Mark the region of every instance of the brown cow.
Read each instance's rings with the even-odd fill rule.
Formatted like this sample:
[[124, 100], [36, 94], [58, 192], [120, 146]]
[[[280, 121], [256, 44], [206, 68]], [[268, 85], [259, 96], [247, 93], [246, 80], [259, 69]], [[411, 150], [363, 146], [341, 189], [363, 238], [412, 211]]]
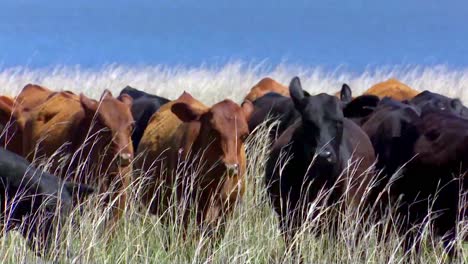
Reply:
[[[130, 110], [132, 100], [129, 96], [123, 95], [115, 99], [107, 89], [102, 95], [99, 102], [89, 98], [82, 94], [78, 96], [67, 92], [59, 92], [51, 96], [43, 103], [35, 108], [30, 112], [26, 122], [24, 131], [23, 150], [28, 159], [32, 160], [34, 156], [47, 158], [52, 164], [50, 171], [67, 178], [71, 172], [77, 182], [99, 185], [100, 193], [109, 192], [108, 198], [117, 203], [113, 213], [114, 220], [118, 219], [125, 204], [125, 189], [128, 185], [131, 169], [131, 162], [133, 158], [133, 149], [130, 137], [132, 132], [133, 120]], [[63, 158], [67, 158], [66, 163]]]
[[[161, 214], [169, 208], [171, 195], [170, 190], [175, 190], [178, 201], [185, 200], [196, 209], [197, 222], [212, 231], [216, 224], [223, 224], [232, 212], [234, 206], [244, 193], [244, 175], [246, 168], [244, 142], [249, 133], [247, 122], [253, 110], [253, 106], [250, 101], [245, 102], [241, 107], [230, 100], [224, 100], [210, 107], [205, 106], [186, 92], [178, 99], [164, 105], [152, 117], [140, 142], [138, 154], [146, 155], [146, 159], [137, 159], [134, 166], [141, 169], [147, 174], [139, 177], [148, 183], [143, 185], [143, 203], [148, 206], [152, 214]], [[189, 210], [185, 210], [183, 216], [185, 228]], [[196, 192], [188, 194], [187, 188]]]
[[[14, 99], [4, 96], [0, 96], [0, 127], [3, 132], [1, 139], [3, 140], [2, 146], [15, 153], [23, 156], [23, 133], [25, 120], [27, 120], [27, 116], [31, 110], [45, 102], [48, 98], [56, 93], [49, 89], [38, 85], [28, 84], [22, 90]], [[72, 94], [70, 91], [65, 92]], [[8, 128], [5, 131], [4, 128]]]
[[23, 154], [22, 153], [22, 134], [25, 120], [22, 113], [23, 111], [21, 106], [15, 102], [12, 98], [5, 96], [0, 96], [0, 141], [1, 146], [19, 155]]
[[54, 92], [48, 88], [42, 86], [31, 84], [27, 84], [18, 95], [17, 94], [16, 101], [27, 111], [28, 111], [38, 106], [47, 100], [47, 98], [53, 94], [54, 94]]
[[252, 102], [266, 94], [272, 92], [280, 94], [289, 97], [289, 92], [288, 87], [285, 86], [268, 77], [261, 79], [255, 86], [251, 88], [251, 89], [249, 93], [247, 95], [244, 100], [248, 100]]

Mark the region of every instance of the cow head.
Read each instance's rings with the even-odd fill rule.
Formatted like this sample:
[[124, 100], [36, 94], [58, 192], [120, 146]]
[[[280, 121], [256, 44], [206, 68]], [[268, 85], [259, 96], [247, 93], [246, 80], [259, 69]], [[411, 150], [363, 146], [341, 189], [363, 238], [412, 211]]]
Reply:
[[291, 82], [289, 88], [296, 110], [301, 114], [302, 124], [302, 138], [306, 144], [303, 147], [307, 159], [312, 160], [315, 156], [318, 163], [331, 165], [338, 161], [338, 153], [341, 142], [343, 131], [343, 126], [344, 118], [340, 103], [336, 97], [325, 94], [318, 94], [320, 95], [306, 97], [303, 92], [299, 77], [294, 77]]
[[128, 166], [133, 158], [134, 152], [131, 139], [131, 135], [133, 130], [134, 122], [131, 112], [132, 98], [127, 95], [121, 95], [117, 98], [113, 97], [110, 91], [106, 90], [103, 93], [99, 102], [89, 98], [82, 94], [80, 96], [81, 103], [85, 110], [87, 116], [93, 118], [96, 122], [95, 126], [106, 140], [105, 144], [110, 144], [112, 158], [113, 157], [117, 156], [118, 165], [124, 167]]
[[468, 117], [468, 108], [462, 104], [462, 103], [459, 99], [447, 97], [443, 95], [436, 93], [431, 92], [426, 90], [422, 92], [410, 100], [409, 102], [414, 105], [421, 109], [421, 111], [427, 111], [438, 110], [438, 111], [451, 113], [456, 115], [464, 117]]
[[6, 148], [18, 154], [22, 154], [22, 135], [24, 128], [24, 124], [23, 111], [22, 107], [18, 104], [12, 99], [8, 97], [4, 96], [0, 96], [0, 132], [1, 146]]
[[247, 100], [240, 106], [230, 100], [224, 100], [207, 109], [202, 109], [195, 107], [189, 103], [183, 102], [179, 102], [174, 104], [171, 109], [174, 114], [180, 119], [185, 122], [191, 122], [198, 127], [199, 131], [198, 137], [195, 143], [202, 148], [207, 147], [207, 155], [214, 156], [220, 159], [225, 169], [229, 175], [237, 175], [243, 173], [240, 163], [244, 154], [244, 142], [249, 134], [248, 125], [248, 121], [253, 111], [253, 106], [251, 102]]

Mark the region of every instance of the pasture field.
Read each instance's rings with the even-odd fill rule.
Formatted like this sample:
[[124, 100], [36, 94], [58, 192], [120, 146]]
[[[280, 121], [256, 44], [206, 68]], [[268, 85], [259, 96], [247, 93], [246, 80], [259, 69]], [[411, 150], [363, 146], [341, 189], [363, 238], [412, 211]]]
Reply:
[[[99, 195], [95, 195], [73, 213], [61, 233], [60, 251], [52, 253], [48, 260], [36, 257], [17, 232], [11, 232], [0, 238], [0, 263], [292, 263], [290, 248], [285, 248], [282, 237], [279, 233], [277, 219], [268, 201], [263, 179], [264, 167], [270, 147], [267, 137], [268, 127], [263, 126], [249, 137], [247, 145], [248, 165], [245, 195], [225, 229], [225, 237], [211, 247], [203, 235], [199, 238], [195, 235], [196, 225], [190, 222], [187, 234], [183, 234], [179, 217], [171, 218], [168, 228], [162, 223], [162, 219], [148, 214], [138, 203], [139, 187], [136, 182], [128, 191], [131, 198], [124, 215], [112, 236], [103, 227], [109, 208], [98, 207]], [[357, 95], [375, 83], [394, 77], [418, 90], [427, 89], [461, 99], [468, 104], [468, 70], [453, 70], [443, 66], [424, 68], [415, 66], [381, 67], [357, 74], [341, 69], [333, 71], [289, 65], [270, 66], [266, 63], [253, 63], [233, 62], [222, 66], [178, 67], [154, 66], [128, 66], [111, 65], [91, 70], [78, 67], [58, 67], [46, 69], [11, 68], [0, 70], [0, 94], [15, 96], [27, 83], [40, 84], [55, 90], [61, 89], [82, 92], [91, 97], [98, 98], [104, 89], [110, 89], [116, 96], [126, 84], [173, 100], [186, 90], [196, 98], [209, 105], [228, 97], [239, 103], [251, 87], [263, 77], [269, 76], [287, 85], [295, 75], [300, 77], [304, 88], [312, 94], [322, 92], [333, 93], [339, 90], [345, 81]], [[401, 263], [405, 260], [401, 250], [402, 240], [390, 232], [388, 241], [384, 242], [376, 240], [378, 230], [392, 224], [392, 219], [385, 219], [378, 223], [364, 223], [364, 232], [359, 232], [359, 212], [350, 212], [342, 217], [337, 238], [331, 240], [324, 224], [329, 216], [326, 212], [309, 221], [296, 240], [305, 263]], [[422, 253], [410, 260], [417, 263], [444, 263], [446, 257], [440, 244], [431, 235], [427, 226]], [[468, 223], [460, 221], [457, 247], [460, 252], [454, 263], [468, 263], [468, 246], [463, 244], [463, 238], [468, 232]], [[309, 233], [310, 227], [324, 229], [320, 236], [314, 236]], [[465, 194], [461, 194], [462, 205], [466, 206]], [[178, 208], [171, 208], [170, 213], [174, 213]]]

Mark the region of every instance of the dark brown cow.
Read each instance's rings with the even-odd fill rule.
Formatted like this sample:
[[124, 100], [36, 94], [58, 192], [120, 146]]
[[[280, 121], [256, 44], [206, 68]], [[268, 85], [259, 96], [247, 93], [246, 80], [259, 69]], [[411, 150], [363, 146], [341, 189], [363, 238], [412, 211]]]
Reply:
[[[375, 150], [378, 155], [378, 161], [376, 167], [383, 172], [370, 193], [370, 200], [375, 201], [377, 220], [388, 212], [396, 213], [393, 218], [391, 228], [395, 228], [404, 239], [404, 248], [407, 253], [414, 247], [418, 251], [421, 246], [421, 230], [426, 227], [429, 218], [434, 229], [434, 234], [441, 237], [450, 256], [455, 255], [454, 247], [451, 243], [457, 236], [457, 213], [467, 209], [459, 208], [460, 181], [466, 186], [466, 177], [468, 158], [468, 121], [451, 113], [435, 109], [424, 110], [421, 114], [417, 107], [388, 98], [384, 98], [379, 103], [374, 111], [362, 127], [370, 137]], [[460, 175], [465, 178], [459, 180]]]
[[[149, 123], [140, 142], [138, 153], [146, 155], [146, 159], [136, 159], [136, 167], [141, 169], [145, 172], [148, 183], [144, 185], [143, 203], [149, 206], [151, 213], [160, 214], [166, 211], [170, 205], [171, 190], [175, 191], [179, 201], [184, 200], [188, 201], [190, 209], [196, 209], [197, 222], [212, 231], [216, 224], [223, 224], [232, 212], [234, 206], [244, 193], [244, 176], [246, 168], [244, 142], [249, 133], [247, 122], [253, 110], [252, 104], [247, 102], [240, 106], [230, 100], [224, 100], [210, 107], [205, 106], [186, 92], [181, 97], [162, 106], [159, 111], [154, 114]], [[184, 224], [187, 224], [188, 209], [184, 215]], [[187, 191], [189, 186], [193, 192]]]
[[[76, 181], [83, 183], [98, 184], [101, 193], [109, 192], [108, 198], [117, 203], [117, 208], [114, 212], [114, 219], [118, 219], [125, 204], [125, 190], [128, 186], [131, 169], [131, 162], [133, 158], [133, 149], [130, 137], [133, 127], [133, 120], [130, 110], [132, 101], [129, 96], [123, 95], [116, 99], [106, 90], [99, 101], [91, 99], [82, 94], [78, 96], [67, 92], [60, 92], [51, 96], [42, 104], [31, 111], [25, 125], [23, 145], [23, 153], [31, 160], [35, 157], [43, 157], [51, 160], [52, 165], [50, 171], [65, 178], [73, 174]], [[67, 158], [67, 162], [60, 161], [61, 156]], [[58, 151], [61, 155], [55, 155]]]
[[288, 97], [290, 96], [289, 93], [288, 87], [285, 86], [268, 77], [261, 79], [255, 86], [251, 88], [251, 89], [249, 93], [247, 95], [244, 100], [248, 100], [252, 102], [266, 94], [272, 92]]

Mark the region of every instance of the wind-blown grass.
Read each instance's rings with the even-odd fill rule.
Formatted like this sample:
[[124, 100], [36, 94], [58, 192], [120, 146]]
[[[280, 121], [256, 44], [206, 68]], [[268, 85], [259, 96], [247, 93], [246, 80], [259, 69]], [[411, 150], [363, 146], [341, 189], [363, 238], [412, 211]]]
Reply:
[[[193, 219], [188, 227], [188, 238], [185, 240], [178, 216], [169, 219], [169, 224], [165, 225], [165, 219], [148, 214], [147, 210], [137, 201], [140, 190], [139, 182], [135, 182], [129, 187], [130, 201], [113, 237], [104, 227], [110, 208], [99, 206], [101, 195], [95, 195], [73, 213], [61, 233], [61, 250], [49, 257], [60, 263], [280, 263], [292, 262], [290, 249], [286, 248], [278, 228], [277, 218], [268, 201], [264, 183], [264, 170], [270, 147], [267, 137], [269, 127], [262, 126], [249, 139], [247, 145], [248, 166], [245, 196], [236, 209], [226, 228], [224, 238], [215, 246], [210, 246], [205, 236], [196, 236], [198, 229]], [[264, 64], [248, 64], [237, 62], [220, 67], [166, 67], [162, 66], [132, 67], [111, 65], [98, 70], [89, 70], [76, 67], [62, 67], [43, 69], [11, 68], [0, 71], [0, 94], [15, 95], [26, 83], [37, 83], [57, 90], [61, 89], [84, 93], [97, 99], [104, 89], [110, 89], [115, 94], [128, 84], [151, 93], [174, 99], [185, 90], [209, 105], [228, 97], [240, 103], [252, 85], [265, 76], [271, 76], [286, 85], [294, 75], [300, 76], [304, 88], [312, 93], [338, 91], [344, 81], [348, 83], [357, 95], [373, 84], [391, 77], [397, 78], [418, 90], [429, 89], [449, 95], [459, 97], [468, 103], [468, 70], [451, 70], [444, 66], [429, 68], [408, 66], [376, 69], [359, 74], [347, 72], [339, 69], [334, 72], [327, 72], [317, 68], [282, 65], [274, 67]], [[400, 263], [405, 259], [401, 247], [402, 239], [392, 232], [386, 243], [377, 239], [378, 230], [392, 224], [394, 219], [388, 218], [378, 223], [364, 223], [364, 232], [359, 234], [355, 211], [341, 217], [338, 237], [331, 240], [327, 233], [325, 214], [320, 214], [309, 221], [299, 234], [297, 240], [298, 249], [306, 263]], [[11, 232], [0, 239], [0, 263], [25, 263], [48, 262], [35, 256], [18, 233]], [[426, 226], [424, 250], [411, 261], [424, 263], [442, 263], [446, 257], [438, 240], [433, 237]], [[463, 248], [463, 238], [468, 232], [467, 222], [460, 222], [457, 246]], [[454, 263], [468, 262], [468, 252], [466, 246]], [[323, 231], [321, 235], [315, 236], [309, 233], [318, 226]], [[169, 211], [175, 214], [179, 208], [173, 207]], [[359, 243], [355, 243], [357, 235], [361, 235]], [[466, 206], [466, 200], [461, 200], [461, 204]]]

